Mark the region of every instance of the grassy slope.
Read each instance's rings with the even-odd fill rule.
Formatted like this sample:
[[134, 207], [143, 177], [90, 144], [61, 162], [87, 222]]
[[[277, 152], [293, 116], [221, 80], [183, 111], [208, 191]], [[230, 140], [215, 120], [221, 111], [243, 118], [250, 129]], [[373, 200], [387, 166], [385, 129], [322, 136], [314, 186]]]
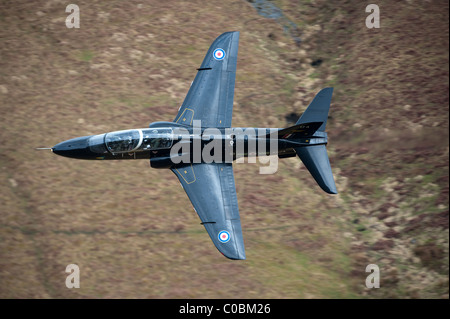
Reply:
[[[448, 28], [432, 17], [446, 13], [433, 7], [404, 6], [400, 21], [388, 16], [385, 22], [400, 26], [417, 9], [424, 10], [415, 29], [403, 28], [394, 36], [388, 24], [370, 34], [361, 24], [365, 18], [364, 7], [347, 2], [335, 8], [325, 2], [299, 3], [279, 0], [284, 11], [305, 30], [301, 48], [297, 48], [276, 22], [259, 17], [248, 3], [239, 0], [226, 5], [219, 1], [159, 2], [77, 2], [81, 9], [81, 29], [65, 29], [65, 3], [42, 1], [40, 5], [21, 2], [0, 5], [1, 164], [0, 267], [0, 297], [30, 297], [241, 298], [264, 297], [270, 298], [359, 297], [364, 295], [365, 267], [369, 262], [387, 266], [391, 275], [391, 295], [437, 297], [447, 293], [441, 286], [448, 276], [448, 182], [441, 178], [448, 175], [448, 138], [434, 138], [448, 129], [448, 55]], [[224, 30], [241, 30], [233, 126], [285, 127], [285, 114], [302, 111], [321, 86], [333, 84], [336, 88], [329, 129], [332, 142], [329, 147], [340, 194], [334, 198], [322, 193], [296, 159], [282, 160], [277, 175], [259, 175], [257, 165], [235, 165], [236, 183], [248, 260], [238, 263], [224, 259], [214, 248], [177, 180], [169, 171], [149, 170], [147, 161], [109, 163], [74, 161], [31, 150], [37, 146], [48, 146], [72, 137], [135, 127], [144, 127], [151, 121], [172, 120], [211, 41]], [[75, 262], [81, 267], [81, 290], [65, 289], [65, 266]], [[372, 246], [385, 236], [389, 227], [401, 234], [391, 238], [393, 247], [374, 250]], [[435, 245], [429, 250], [447, 257], [436, 264], [426, 260], [427, 254], [418, 249], [425, 245]], [[423, 215], [425, 222], [407, 232], [403, 229]], [[430, 42], [418, 47], [404, 32]], [[411, 73], [422, 66], [421, 78], [410, 84]], [[382, 49], [368, 52], [367, 47], [384, 40]], [[313, 69], [309, 63], [320, 56], [325, 63]], [[432, 24], [436, 41], [429, 39], [430, 30], [419, 26]], [[443, 226], [433, 217], [447, 212]], [[395, 104], [402, 120], [385, 103]], [[411, 266], [402, 254], [405, 250], [414, 261]], [[411, 55], [416, 64], [412, 66], [402, 55]], [[415, 246], [407, 244], [414, 234]], [[418, 292], [413, 282], [427, 293]], [[425, 189], [428, 195], [418, 199]], [[392, 143], [402, 148], [392, 150]], [[392, 75], [389, 85], [384, 79]]]
[[316, 72], [322, 84], [336, 87], [328, 132], [333, 138], [331, 145], [333, 151], [332, 162], [346, 182], [342, 197], [350, 214], [343, 218], [354, 230], [347, 235], [352, 239], [350, 256], [353, 266], [352, 274], [359, 277], [368, 263], [380, 264], [384, 289], [362, 292], [375, 297], [420, 297], [425, 298], [448, 297], [448, 163], [449, 158], [448, 111], [448, 1], [415, 2], [378, 1], [381, 14], [381, 28], [368, 30], [364, 25], [366, 4], [351, 1], [343, 2], [337, 7], [325, 1], [315, 1], [313, 5], [301, 5], [294, 1], [283, 1], [282, 5], [291, 19], [317, 25], [320, 31], [310, 43], [314, 60], [319, 58], [324, 61]]

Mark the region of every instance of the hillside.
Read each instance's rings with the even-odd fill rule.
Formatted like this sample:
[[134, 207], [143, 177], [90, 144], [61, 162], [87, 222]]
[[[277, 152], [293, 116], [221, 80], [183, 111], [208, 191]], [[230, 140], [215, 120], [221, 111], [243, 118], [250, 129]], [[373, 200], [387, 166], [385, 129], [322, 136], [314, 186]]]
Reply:
[[[381, 29], [366, 29], [366, 4], [360, 1], [340, 1], [338, 5], [323, 0], [303, 1], [277, 0], [272, 2], [284, 15], [276, 20], [258, 14], [253, 1], [127, 1], [77, 1], [81, 15], [81, 29], [65, 28], [65, 2], [55, 0], [0, 2], [0, 175], [0, 298], [448, 298], [449, 247], [448, 218], [449, 114], [448, 1], [380, 1]], [[259, 164], [234, 164], [234, 168], [247, 260], [240, 262], [225, 259], [214, 247], [175, 176], [170, 171], [150, 169], [148, 161], [98, 162], [72, 160], [33, 150], [37, 147], [49, 147], [72, 137], [145, 126], [154, 121], [173, 120], [210, 43], [224, 31], [241, 31], [232, 126], [283, 127], [295, 121], [321, 87], [335, 87], [328, 126], [329, 154], [339, 193], [333, 197], [322, 192], [297, 158], [282, 159], [276, 175], [258, 175]], [[78, 263], [81, 273], [81, 289], [66, 289], [65, 284], [67, 264]], [[365, 289], [366, 265], [377, 264], [381, 271], [381, 289]], [[297, 27], [286, 31], [286, 20]]]

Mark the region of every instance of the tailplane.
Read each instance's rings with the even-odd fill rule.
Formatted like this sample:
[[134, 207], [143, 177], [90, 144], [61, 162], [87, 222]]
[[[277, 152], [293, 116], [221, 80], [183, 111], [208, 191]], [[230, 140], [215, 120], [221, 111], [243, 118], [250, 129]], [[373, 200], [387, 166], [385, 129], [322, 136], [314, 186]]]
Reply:
[[321, 188], [326, 192], [330, 194], [337, 194], [337, 191], [332, 172], [326, 148], [324, 144], [320, 145], [315, 145], [304, 147], [294, 148], [297, 154], [313, 177]]

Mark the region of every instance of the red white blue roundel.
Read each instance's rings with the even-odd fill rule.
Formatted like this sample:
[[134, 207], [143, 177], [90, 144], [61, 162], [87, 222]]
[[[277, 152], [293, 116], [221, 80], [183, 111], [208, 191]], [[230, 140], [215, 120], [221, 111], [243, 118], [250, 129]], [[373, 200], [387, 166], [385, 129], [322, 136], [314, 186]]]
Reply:
[[214, 50], [213, 55], [214, 59], [219, 60], [223, 60], [225, 56], [225, 51], [223, 49], [219, 48], [218, 48]]
[[230, 239], [230, 235], [228, 231], [224, 230], [223, 230], [219, 232], [218, 237], [219, 241], [222, 243], [227, 243]]

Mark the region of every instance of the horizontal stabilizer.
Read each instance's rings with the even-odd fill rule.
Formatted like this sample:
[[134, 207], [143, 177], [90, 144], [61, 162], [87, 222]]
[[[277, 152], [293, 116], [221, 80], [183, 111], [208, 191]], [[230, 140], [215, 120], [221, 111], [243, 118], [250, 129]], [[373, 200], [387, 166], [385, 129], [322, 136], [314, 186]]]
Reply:
[[313, 177], [321, 188], [326, 192], [330, 194], [337, 194], [337, 191], [330, 164], [325, 145], [311, 145], [313, 146], [294, 148], [297, 154]]

